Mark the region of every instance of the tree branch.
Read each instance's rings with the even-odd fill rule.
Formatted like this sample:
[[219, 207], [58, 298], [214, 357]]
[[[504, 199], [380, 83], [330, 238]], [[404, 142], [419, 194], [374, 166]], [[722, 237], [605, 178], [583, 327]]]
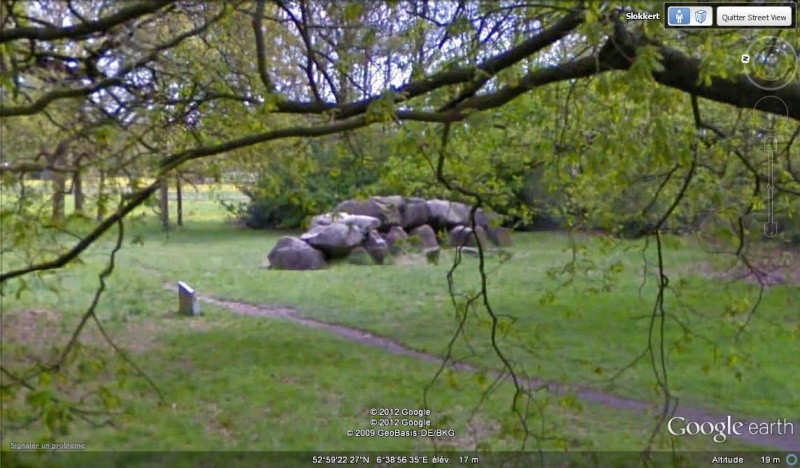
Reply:
[[[757, 110], [785, 116], [800, 121], [800, 83], [790, 85], [775, 91], [767, 91], [759, 88], [743, 75], [728, 79], [714, 77], [709, 85], [700, 84], [700, 62], [676, 50], [661, 46], [659, 50], [662, 57], [663, 72], [652, 72], [656, 82], [704, 98], [742, 108], [754, 108], [758, 105]], [[597, 56], [586, 57], [572, 62], [544, 69], [534, 70], [521, 79], [518, 84], [507, 86], [491, 94], [475, 97], [462, 102], [456, 109], [465, 110], [485, 110], [498, 107], [535, 88], [546, 84], [573, 79], [584, 78], [612, 70], [628, 70], [636, 59], [636, 48], [651, 44], [646, 39], [634, 36], [621, 28], [616, 28], [615, 36], [606, 43]], [[780, 98], [764, 100], [759, 104], [760, 99], [769, 96]]]
[[146, 200], [158, 189], [159, 183], [154, 183], [133, 194], [130, 200], [122, 206], [112, 215], [107, 218], [102, 222], [70, 250], [53, 260], [10, 271], [0, 274], [0, 284], [10, 279], [22, 276], [33, 272], [51, 270], [60, 268], [75, 260], [78, 256], [95, 242], [109, 229]]
[[116, 26], [145, 15], [154, 13], [176, 0], [146, 0], [122, 9], [118, 12], [101, 19], [65, 27], [17, 27], [0, 31], [0, 44], [21, 39], [45, 41], [64, 39], [79, 40], [93, 34], [105, 32]]
[[55, 259], [0, 274], [0, 285], [8, 280], [34, 272], [58, 269], [73, 261], [116, 223], [143, 203], [158, 190], [160, 185], [158, 181], [162, 176], [186, 162], [191, 160], [215, 155], [239, 149], [274, 140], [295, 137], [313, 137], [334, 134], [362, 127], [368, 125], [365, 115], [352, 120], [314, 127], [292, 127], [253, 135], [213, 146], [196, 148], [175, 154], [164, 159], [161, 164], [161, 169], [156, 177], [156, 181], [132, 194], [129, 200], [112, 215], [96, 226], [91, 232], [68, 251]]
[[253, 14], [252, 24], [256, 49], [258, 74], [268, 94], [274, 92], [274, 85], [267, 71], [266, 64], [266, 52], [264, 35], [263, 30], [263, 21], [265, 6], [265, 0], [258, 0], [256, 8]]
[[[662, 71], [653, 71], [652, 75], [656, 82], [685, 92], [692, 95], [744, 109], [756, 109], [761, 111], [788, 117], [794, 120], [800, 121], [800, 83], [790, 84], [780, 90], [768, 91], [757, 86], [745, 75], [741, 74], [730, 78], [712, 77], [709, 84], [704, 84], [701, 78], [701, 62], [677, 50], [665, 46], [640, 35], [633, 35], [618, 23], [615, 27], [615, 34], [606, 46], [613, 44], [616, 54], [616, 60], [609, 60], [609, 65], [619, 70], [629, 70], [636, 58], [637, 49], [646, 46], [656, 47], [661, 57]], [[760, 101], [767, 96], [779, 98]]]
[[478, 65], [478, 71], [475, 81], [471, 84], [455, 98], [440, 108], [440, 110], [447, 110], [455, 107], [465, 100], [471, 97], [479, 90], [493, 77], [502, 70], [506, 69], [560, 40], [584, 22], [583, 12], [575, 10], [571, 12], [550, 28], [525, 41], [520, 45], [505, 52], [490, 58]]
[[144, 57], [119, 70], [118, 76], [105, 79], [94, 85], [73, 89], [63, 89], [51, 91], [28, 105], [12, 107], [0, 106], [0, 117], [13, 117], [37, 114], [56, 100], [89, 96], [99, 90], [122, 84], [124, 80], [125, 75], [142, 67], [157, 58], [160, 53], [177, 46], [185, 40], [202, 33], [223, 17], [227, 7], [223, 7], [219, 14], [200, 26], [179, 35], [155, 48]]

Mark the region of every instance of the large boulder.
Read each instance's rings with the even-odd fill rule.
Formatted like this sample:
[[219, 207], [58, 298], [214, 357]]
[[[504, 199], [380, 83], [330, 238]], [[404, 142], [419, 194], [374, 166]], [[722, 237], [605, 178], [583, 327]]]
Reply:
[[308, 230], [310, 230], [322, 226], [329, 226], [335, 222], [337, 218], [344, 216], [349, 216], [345, 213], [335, 215], [331, 213], [325, 213], [323, 214], [312, 217], [310, 222], [308, 224]]
[[351, 199], [352, 200], [347, 200], [340, 203], [333, 209], [334, 212], [355, 215], [361, 215], [374, 217], [379, 219], [382, 215], [380, 208], [376, 203], [369, 199], [365, 200]]
[[476, 235], [484, 248], [489, 247], [489, 239], [485, 229], [480, 226], [476, 226], [474, 232], [471, 227], [463, 226], [457, 226], [450, 230], [449, 237], [451, 246], [456, 247], [476, 247], [477, 245], [475, 239]]
[[472, 236], [472, 229], [464, 226], [456, 226], [450, 230], [449, 235], [449, 241], [451, 246], [456, 247], [467, 246], [469, 241]]
[[428, 225], [423, 225], [413, 229], [410, 233], [410, 240], [412, 244], [424, 251], [428, 249], [438, 248], [439, 247], [436, 233], [432, 227]]
[[477, 208], [475, 215], [475, 222], [476, 226], [480, 226], [485, 230], [489, 228], [491, 224], [493, 219], [497, 219], [499, 215], [493, 214], [486, 215], [488, 214], [481, 208]]
[[387, 243], [380, 235], [377, 231], [372, 231], [368, 233], [363, 246], [372, 258], [376, 264], [383, 265], [389, 255], [389, 248]]
[[301, 239], [313, 247], [324, 252], [328, 258], [338, 258], [346, 256], [351, 250], [360, 245], [365, 240], [366, 234], [357, 226], [353, 224], [337, 223], [324, 226], [318, 226], [312, 229], [301, 236]]
[[401, 244], [408, 239], [408, 235], [405, 230], [401, 227], [397, 226], [392, 226], [386, 234], [385, 237], [386, 242], [390, 245]]
[[447, 229], [452, 226], [464, 224], [466, 218], [459, 215], [463, 214], [455, 212], [450, 201], [434, 199], [426, 202], [430, 214], [429, 219], [430, 225], [434, 226], [437, 229]]
[[494, 245], [498, 247], [504, 248], [511, 247], [512, 245], [511, 231], [509, 229], [502, 227], [491, 227], [488, 231], [489, 238]]
[[425, 224], [429, 224], [431, 216], [431, 212], [426, 200], [421, 198], [407, 198], [402, 206], [400, 210], [401, 226], [406, 230], [410, 230]]
[[405, 203], [405, 198], [397, 195], [391, 196], [377, 196], [371, 197], [371, 200], [379, 206], [386, 219], [382, 220], [387, 230], [391, 226], [401, 225], [401, 211], [403, 210]]
[[322, 226], [328, 226], [337, 223], [341, 223], [355, 226], [365, 233], [379, 228], [381, 224], [380, 220], [374, 217], [362, 215], [353, 215], [341, 212], [327, 213], [313, 217], [310, 223], [310, 230]]
[[[453, 202], [435, 199], [427, 201], [430, 217], [429, 215], [430, 224], [441, 230], [449, 230], [457, 226], [467, 226], [471, 225], [470, 215], [472, 207], [459, 202]], [[484, 211], [479, 208], [475, 214], [475, 224], [486, 228], [489, 224], [489, 220]]]
[[408, 235], [402, 227], [396, 226], [392, 226], [385, 235], [384, 238], [387, 244], [389, 251], [394, 255], [400, 254], [407, 243]]
[[324, 255], [321, 251], [315, 249], [302, 240], [295, 237], [286, 236], [279, 239], [276, 245], [268, 255], [268, 260], [270, 264], [270, 268], [288, 270], [317, 270], [325, 267], [326, 263]]
[[380, 221], [380, 229], [385, 232], [391, 226], [400, 224], [400, 208], [403, 203], [403, 198], [398, 196], [390, 196], [386, 197], [372, 197], [366, 200], [361, 200], [353, 199], [345, 201], [336, 206], [333, 211], [339, 213], [346, 213], [352, 215], [358, 215], [376, 218]]

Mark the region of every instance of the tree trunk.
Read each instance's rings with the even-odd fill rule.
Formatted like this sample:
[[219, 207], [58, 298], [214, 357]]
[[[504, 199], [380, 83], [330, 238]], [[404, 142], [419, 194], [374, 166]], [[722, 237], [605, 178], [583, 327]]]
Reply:
[[105, 173], [103, 170], [99, 170], [99, 177], [97, 199], [97, 206], [96, 221], [100, 222], [104, 219], [106, 211], [106, 203], [104, 190], [105, 188]]
[[182, 183], [180, 173], [176, 178], [176, 197], [177, 219], [177, 225], [181, 227], [183, 226], [183, 214], [182, 191]]
[[64, 174], [60, 172], [54, 171], [52, 185], [53, 192], [52, 203], [52, 220], [54, 224], [60, 224], [65, 219], [65, 202], [66, 182], [66, 178]]
[[74, 205], [74, 211], [77, 213], [83, 213], [84, 207], [84, 194], [82, 184], [82, 175], [80, 171], [76, 171], [73, 176], [73, 183]]
[[165, 176], [161, 180], [159, 192], [160, 202], [160, 211], [161, 223], [162, 227], [165, 231], [169, 229], [169, 189], [168, 180]]
[[47, 171], [51, 174], [52, 180], [52, 222], [57, 225], [64, 221], [65, 215], [66, 174], [57, 169], [60, 162], [67, 159], [69, 140], [64, 140], [58, 144], [57, 148], [51, 154], [43, 150], [43, 154], [48, 162], [49, 166], [53, 167], [53, 170]]

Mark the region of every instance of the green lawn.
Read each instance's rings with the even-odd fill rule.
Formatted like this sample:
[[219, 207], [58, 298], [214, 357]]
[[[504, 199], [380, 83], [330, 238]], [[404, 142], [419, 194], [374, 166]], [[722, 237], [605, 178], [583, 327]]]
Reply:
[[[152, 390], [129, 370], [126, 384], [116, 390], [125, 412], [114, 419], [116, 427], [93, 428], [77, 420], [65, 440], [88, 443], [88, 450], [390, 450], [431, 449], [430, 441], [422, 438], [347, 438], [346, 430], [370, 429], [370, 407], [422, 407], [423, 389], [437, 370], [435, 365], [338, 338], [329, 333], [271, 319], [235, 315], [204, 303], [202, 318], [175, 318], [175, 294], [162, 286], [186, 280], [202, 294], [256, 304], [288, 306], [309, 317], [367, 330], [432, 354], [443, 354], [456, 326], [446, 278], [451, 253], [445, 251], [439, 267], [422, 264], [376, 267], [340, 266], [317, 272], [284, 272], [261, 269], [266, 255], [281, 234], [231, 228], [212, 204], [187, 206], [187, 226], [164, 235], [151, 220], [129, 226], [128, 238], [98, 311], [105, 325], [162, 390], [167, 403], [161, 406]], [[556, 284], [547, 271], [570, 260], [568, 237], [558, 234], [516, 234], [513, 257], [490, 275], [490, 300], [496, 312], [516, 319], [498, 344], [527, 375], [589, 387], [658, 404], [650, 361], [641, 360], [612, 382], [608, 378], [634, 361], [645, 348], [655, 292], [653, 271], [640, 293], [642, 258], [640, 241], [603, 247], [599, 236], [580, 239], [601, 267], [618, 262], [623, 267], [610, 292], [588, 293], [587, 288], [599, 272], [555, 293], [555, 301], [541, 301]], [[673, 319], [667, 322], [670, 382], [681, 403], [740, 418], [795, 418], [800, 412], [797, 372], [798, 287], [769, 288], [756, 315], [737, 344], [733, 339], [740, 316], [726, 317], [723, 311], [732, 298], [755, 298], [756, 288], [740, 283], [727, 285], [693, 273], [693, 265], [710, 257], [687, 241], [670, 243], [667, 270], [672, 285], [683, 283], [678, 295], [667, 294], [666, 312], [692, 328], [693, 339], [682, 339], [681, 327]], [[8, 295], [3, 303], [4, 333], [4, 361], [13, 365], [24, 361], [16, 352], [25, 345], [44, 354], [42, 343], [62, 346], [97, 286], [97, 276], [113, 243], [110, 235], [83, 257], [85, 263], [29, 284], [31, 289], [17, 298]], [[536, 397], [543, 409], [531, 405], [529, 426], [545, 450], [638, 450], [644, 447], [654, 423], [653, 415], [616, 409], [539, 392]], [[517, 448], [518, 419], [509, 410], [513, 389], [507, 381], [470, 417], [492, 379], [467, 373], [447, 373], [430, 393], [433, 426], [455, 430], [455, 436], [437, 442], [463, 451], [485, 446], [495, 450]], [[487, 368], [500, 369], [500, 362], [491, 349], [484, 311], [465, 324], [472, 350], [462, 339], [455, 345], [454, 356]], [[733, 441], [718, 445], [706, 438], [669, 438], [663, 430], [657, 447], [713, 450], [745, 448]], [[477, 288], [476, 259], [466, 258], [455, 274], [458, 291]], [[33, 440], [42, 429], [36, 426], [5, 430], [3, 449], [10, 443]], [[122, 366], [94, 332], [87, 342], [88, 349], [105, 349], [109, 370]], [[36, 323], [25, 328], [14, 324], [25, 318]], [[107, 370], [99, 373], [101, 381], [115, 377]], [[493, 255], [489, 260], [490, 270], [499, 262]], [[139, 235], [144, 244], [129, 243]]]
[[[279, 272], [259, 269], [278, 234], [197, 227], [175, 235], [166, 243], [154, 241], [127, 251], [131, 264], [148, 270], [165, 282], [184, 280], [208, 295], [254, 303], [292, 306], [308, 317], [349, 325], [394, 338], [416, 349], [441, 354], [457, 323], [447, 290], [448, 261], [437, 267], [419, 265], [372, 268], [345, 265], [319, 272]], [[546, 271], [569, 260], [564, 236], [551, 234], [526, 234], [517, 236], [514, 257], [491, 275], [490, 299], [496, 312], [517, 318], [504, 340], [513, 356], [531, 375], [605, 387], [602, 381], [624, 367], [645, 349], [655, 295], [655, 277], [651, 274], [639, 297], [642, 256], [634, 248], [627, 252], [618, 247], [603, 262], [621, 261], [626, 268], [611, 293], [588, 294], [581, 285], [562, 290], [553, 304], [541, 304], [540, 298], [554, 286]], [[775, 351], [798, 349], [797, 286], [768, 289], [756, 315], [738, 343], [733, 342], [740, 317], [724, 317], [727, 304], [744, 296], [753, 302], [757, 296], [757, 287], [741, 283], [727, 285], [691, 274], [687, 262], [703, 253], [685, 246], [668, 257], [668, 274], [673, 284], [685, 280], [680, 297], [667, 296], [667, 311], [689, 325], [696, 335], [684, 339], [681, 327], [674, 321], [669, 322], [670, 365], [673, 388], [684, 402], [724, 411], [771, 418], [800, 414], [800, 393], [787, 369], [800, 369], [794, 353]], [[653, 374], [648, 360], [644, 360], [616, 380], [614, 392], [639, 398], [652, 398]], [[477, 355], [471, 359], [489, 367], [501, 365], [489, 346], [489, 330], [481, 319], [486, 317], [469, 318], [466, 327]], [[455, 276], [459, 290], [477, 289], [476, 260], [467, 257]], [[468, 355], [467, 346], [460, 346], [455, 355]], [[598, 241], [585, 239], [590, 245]]]

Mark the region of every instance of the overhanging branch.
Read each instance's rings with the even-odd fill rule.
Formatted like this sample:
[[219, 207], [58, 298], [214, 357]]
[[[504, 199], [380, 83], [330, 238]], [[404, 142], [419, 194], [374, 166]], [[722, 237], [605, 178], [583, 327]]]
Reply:
[[142, 67], [156, 59], [160, 53], [175, 47], [190, 38], [202, 33], [225, 16], [227, 9], [224, 5], [219, 14], [199, 26], [187, 31], [156, 47], [142, 58], [122, 68], [116, 77], [107, 78], [94, 85], [71, 89], [57, 89], [47, 93], [29, 105], [9, 107], [0, 105], [0, 117], [13, 117], [31, 115], [38, 113], [57, 100], [72, 98], [86, 97], [100, 90], [122, 84], [126, 75]]
[[143, 203], [158, 190], [160, 186], [159, 179], [168, 172], [177, 168], [182, 164], [191, 160], [215, 155], [275, 140], [294, 137], [315, 137], [338, 133], [366, 126], [368, 122], [365, 115], [352, 120], [311, 127], [292, 127], [249, 136], [235, 140], [219, 145], [196, 148], [178, 153], [168, 157], [163, 160], [155, 182], [133, 193], [128, 200], [112, 215], [99, 224], [86, 236], [65, 253], [52, 260], [25, 267], [0, 274], [0, 285], [8, 280], [34, 272], [58, 269], [73, 261], [100, 238], [107, 231], [118, 222]]
[[64, 39], [79, 40], [91, 35], [105, 32], [114, 27], [145, 15], [156, 12], [168, 5], [175, 2], [175, 0], [145, 0], [124, 8], [117, 12], [104, 18], [71, 26], [61, 27], [20, 27], [0, 30], [0, 44], [21, 39], [45, 41], [50, 41]]

